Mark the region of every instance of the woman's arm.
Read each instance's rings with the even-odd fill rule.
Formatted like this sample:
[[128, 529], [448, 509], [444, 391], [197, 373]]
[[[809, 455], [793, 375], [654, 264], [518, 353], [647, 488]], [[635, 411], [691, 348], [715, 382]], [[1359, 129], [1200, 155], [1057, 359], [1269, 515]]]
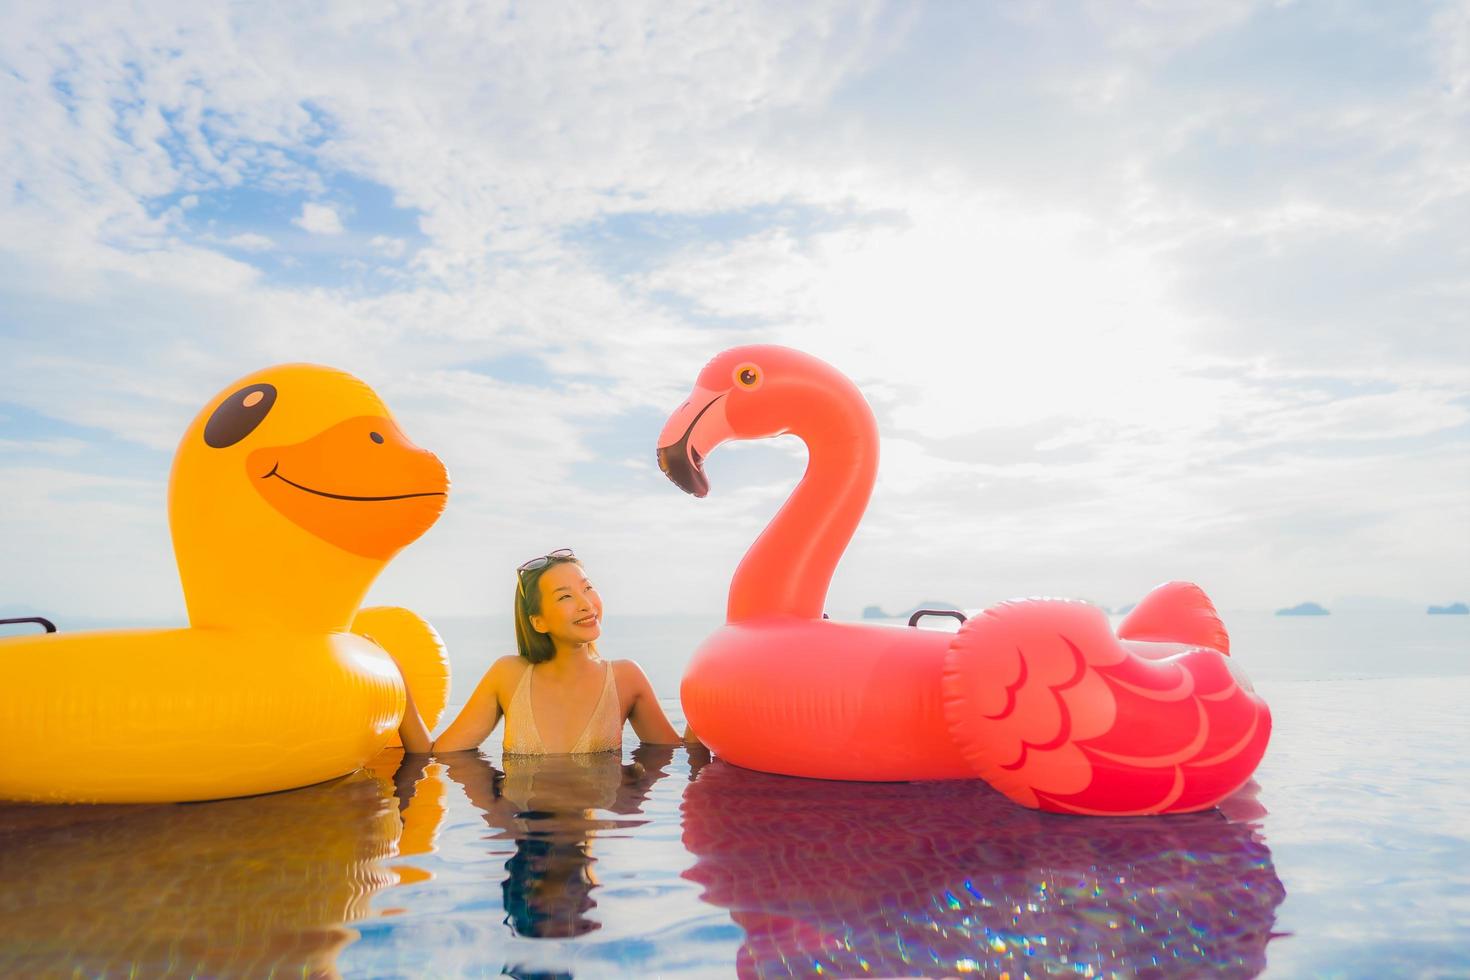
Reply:
[[459, 714], [433, 743], [433, 752], [451, 752], [477, 748], [492, 732], [502, 716], [499, 694], [503, 682], [522, 661], [519, 657], [509, 656], [498, 659], [485, 674]]
[[398, 671], [405, 693], [405, 706], [398, 730], [400, 740], [406, 754], [425, 754], [431, 751], [432, 745], [428, 731], [414, 701], [411, 688], [399, 664], [390, 651], [370, 635], [362, 634], [364, 638], [378, 646], [388, 657]]
[[406, 754], [428, 754], [432, 748], [432, 741], [426, 726], [415, 704], [410, 686], [405, 682], [404, 686], [406, 695], [405, 707], [402, 720], [398, 729], [400, 738]]
[[656, 744], [678, 744], [682, 741], [658, 701], [650, 682], [638, 664], [630, 659], [616, 663], [616, 678], [621, 690], [632, 689], [633, 698], [628, 718], [640, 740], [645, 743]]

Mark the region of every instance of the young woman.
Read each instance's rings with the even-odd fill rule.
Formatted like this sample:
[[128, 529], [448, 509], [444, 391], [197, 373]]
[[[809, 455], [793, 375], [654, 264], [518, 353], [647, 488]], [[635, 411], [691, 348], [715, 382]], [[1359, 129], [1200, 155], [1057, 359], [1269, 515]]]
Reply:
[[[620, 749], [623, 724], [629, 721], [644, 743], [669, 744], [682, 741], [659, 704], [646, 675], [633, 660], [604, 661], [594, 645], [601, 633], [602, 601], [571, 549], [560, 549], [523, 563], [518, 569], [514, 609], [518, 655], [502, 657], [490, 667], [456, 719], [432, 742], [410, 696], [400, 733], [406, 752], [449, 752], [477, 748], [505, 715], [505, 753], [527, 755], [599, 752]], [[686, 729], [685, 740], [695, 740]]]

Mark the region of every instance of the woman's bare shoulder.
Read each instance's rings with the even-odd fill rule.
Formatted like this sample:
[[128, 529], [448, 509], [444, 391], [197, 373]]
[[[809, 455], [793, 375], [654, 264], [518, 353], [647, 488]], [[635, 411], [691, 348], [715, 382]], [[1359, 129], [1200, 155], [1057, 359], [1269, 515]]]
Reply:
[[518, 655], [506, 655], [498, 658], [492, 663], [484, 676], [485, 681], [497, 686], [518, 682], [521, 676], [531, 665], [522, 657]]
[[530, 665], [526, 659], [515, 654], [500, 656], [492, 662], [488, 672], [507, 674], [518, 676], [524, 669], [528, 669]]
[[647, 676], [637, 661], [629, 659], [610, 660], [616, 681], [620, 684], [628, 683], [644, 685], [648, 684]]

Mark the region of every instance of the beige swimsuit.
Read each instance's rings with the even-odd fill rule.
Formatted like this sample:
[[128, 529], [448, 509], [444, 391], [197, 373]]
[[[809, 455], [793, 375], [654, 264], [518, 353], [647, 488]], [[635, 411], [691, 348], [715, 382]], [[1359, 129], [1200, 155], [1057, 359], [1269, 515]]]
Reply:
[[[501, 795], [515, 807], [514, 827], [526, 834], [546, 834], [545, 811], [563, 813], [616, 807], [625, 782], [621, 753], [601, 752], [572, 755], [533, 755], [506, 753], [500, 761], [505, 775], [500, 784]], [[538, 816], [526, 816], [524, 811], [542, 811]], [[620, 826], [610, 822], [609, 828]], [[589, 825], [586, 829], [600, 829]]]
[[[584, 729], [568, 752], [574, 754], [620, 750], [623, 721], [611, 663], [607, 662], [604, 668], [605, 679], [600, 696]], [[549, 754], [536, 726], [531, 701], [531, 680], [534, 668], [530, 667], [523, 671], [506, 712], [504, 753], [518, 755], [540, 755]]]

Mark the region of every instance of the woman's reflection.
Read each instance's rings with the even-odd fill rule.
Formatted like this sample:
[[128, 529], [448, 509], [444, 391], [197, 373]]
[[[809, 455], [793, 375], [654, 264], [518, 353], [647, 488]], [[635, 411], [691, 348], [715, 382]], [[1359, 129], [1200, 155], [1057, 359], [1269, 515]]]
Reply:
[[697, 861], [685, 876], [705, 887], [704, 900], [728, 909], [747, 934], [736, 964], [741, 976], [963, 974], [990, 976], [1065, 972], [1083, 976], [1124, 974], [1251, 976], [1262, 970], [1276, 910], [1285, 893], [1266, 846], [1238, 811], [1252, 800], [1235, 798], [1235, 821], [1218, 811], [1169, 817], [1099, 819], [1056, 816], [1019, 808], [979, 782], [868, 784], [793, 779], [757, 773], [714, 761], [697, 769], [684, 795], [684, 844]]
[[502, 757], [503, 773], [476, 752], [449, 753], [437, 757], [496, 833], [488, 839], [514, 840], [515, 852], [506, 863], [507, 877], [502, 886], [506, 923], [519, 936], [567, 939], [601, 927], [590, 913], [596, 906], [595, 839], [608, 833], [644, 825], [648, 820], [628, 818], [639, 814], [652, 786], [665, 775], [675, 749], [671, 746], [643, 745], [633, 752], [634, 763], [624, 766], [618, 753]]

